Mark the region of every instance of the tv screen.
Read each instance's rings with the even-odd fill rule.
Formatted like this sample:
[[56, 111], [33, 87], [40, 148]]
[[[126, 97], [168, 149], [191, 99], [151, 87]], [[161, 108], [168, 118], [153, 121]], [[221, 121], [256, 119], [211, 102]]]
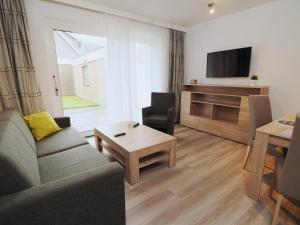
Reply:
[[207, 56], [207, 77], [214, 77], [218, 78], [225, 77], [248, 77], [250, 68], [251, 54], [252, 47], [245, 47], [247, 48], [242, 48], [230, 50], [216, 52], [208, 53]]

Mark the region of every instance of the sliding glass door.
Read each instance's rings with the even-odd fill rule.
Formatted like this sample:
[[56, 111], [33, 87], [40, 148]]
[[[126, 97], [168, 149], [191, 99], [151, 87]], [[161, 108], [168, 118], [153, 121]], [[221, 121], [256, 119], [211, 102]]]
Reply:
[[81, 132], [93, 131], [94, 127], [103, 124], [106, 120], [105, 78], [105, 71], [104, 67], [105, 63], [105, 56], [104, 52], [106, 47], [106, 39], [103, 37], [77, 33], [53, 30], [57, 57], [57, 63], [59, 79], [59, 85], [58, 89], [60, 93], [64, 115], [70, 117], [71, 119], [72, 126]]

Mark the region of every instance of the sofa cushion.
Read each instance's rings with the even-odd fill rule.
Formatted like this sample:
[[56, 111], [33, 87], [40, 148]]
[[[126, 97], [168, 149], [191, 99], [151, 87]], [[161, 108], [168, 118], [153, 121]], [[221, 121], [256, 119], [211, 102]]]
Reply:
[[47, 156], [41, 157], [38, 160], [41, 179], [42, 183], [46, 183], [52, 181], [76, 174], [105, 165], [109, 164], [109, 163], [104, 156], [91, 146], [87, 144], [70, 149], [59, 153]]
[[146, 124], [159, 125], [167, 125], [168, 123], [168, 117], [167, 115], [159, 114], [154, 114], [150, 115], [144, 118], [145, 124], [148, 125]]
[[46, 137], [58, 132], [62, 130], [57, 124], [48, 111], [44, 111], [42, 112], [36, 113], [26, 116], [24, 116], [24, 119], [28, 125], [28, 126], [31, 130], [32, 133], [37, 141], [39, 141], [45, 138]]
[[34, 137], [33, 136], [25, 121], [21, 115], [17, 110], [7, 110], [5, 111], [0, 113], [0, 121], [2, 121], [4, 120], [13, 122], [20, 130], [23, 134], [27, 141], [30, 145], [33, 151], [36, 152], [35, 143]]
[[78, 146], [88, 144], [88, 143], [80, 134], [77, 130], [71, 127], [68, 127], [59, 132], [48, 137], [38, 142], [36, 142], [37, 156], [40, 157], [53, 154]]
[[0, 121], [0, 196], [6, 195], [12, 193], [40, 184], [40, 178], [39, 174], [38, 163], [36, 155], [32, 150], [32, 148], [26, 139], [23, 134], [13, 122], [9, 121]]

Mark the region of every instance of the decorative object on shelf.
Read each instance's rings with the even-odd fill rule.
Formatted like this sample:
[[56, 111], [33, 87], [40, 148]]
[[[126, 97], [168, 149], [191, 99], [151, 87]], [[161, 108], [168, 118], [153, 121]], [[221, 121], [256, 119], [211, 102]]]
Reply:
[[251, 75], [250, 78], [250, 86], [252, 87], [257, 86], [257, 84], [258, 76], [256, 75]]
[[198, 80], [196, 79], [190, 79], [190, 84], [197, 84], [198, 82]]

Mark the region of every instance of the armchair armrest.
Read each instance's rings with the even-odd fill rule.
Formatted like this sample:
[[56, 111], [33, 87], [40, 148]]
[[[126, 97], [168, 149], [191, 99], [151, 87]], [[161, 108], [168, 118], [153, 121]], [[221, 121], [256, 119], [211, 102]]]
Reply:
[[172, 107], [168, 109], [168, 119], [169, 121], [174, 123], [175, 119], [175, 111], [174, 107]]
[[176, 108], [172, 107], [168, 109], [168, 128], [167, 133], [171, 135], [175, 134], [174, 133], [174, 128], [175, 124], [174, 126], [175, 120], [175, 109]]
[[153, 107], [151, 106], [147, 106], [149, 107], [142, 108], [142, 114], [143, 118], [148, 116], [152, 114], [153, 112]]
[[0, 198], [0, 224], [29, 225], [64, 225], [85, 224], [94, 225], [98, 224], [109, 225], [125, 225], [125, 202], [124, 185], [123, 170], [116, 162], [111, 164], [69, 177], [35, 187]]
[[59, 127], [64, 128], [70, 127], [71, 125], [70, 117], [57, 117], [55, 118], [54, 119], [56, 123], [57, 123]]

